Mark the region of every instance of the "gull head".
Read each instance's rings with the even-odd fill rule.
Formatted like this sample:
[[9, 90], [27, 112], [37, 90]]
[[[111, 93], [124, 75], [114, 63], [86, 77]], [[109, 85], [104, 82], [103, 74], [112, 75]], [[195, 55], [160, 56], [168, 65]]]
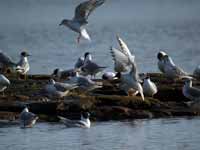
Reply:
[[81, 118], [88, 119], [89, 119], [90, 115], [91, 114], [87, 112], [83, 112], [81, 116], [83, 117]]
[[161, 51], [157, 54], [157, 56], [158, 60], [162, 60], [165, 55], [167, 55], [165, 52]]
[[27, 57], [31, 55], [27, 52], [25, 51], [24, 51], [22, 53], [21, 51], [21, 56], [23, 57]]

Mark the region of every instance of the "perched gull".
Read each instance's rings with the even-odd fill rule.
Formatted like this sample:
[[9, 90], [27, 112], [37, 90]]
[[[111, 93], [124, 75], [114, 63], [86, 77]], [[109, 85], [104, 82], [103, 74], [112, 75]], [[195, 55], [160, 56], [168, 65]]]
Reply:
[[72, 120], [59, 116], [57, 117], [68, 127], [77, 127], [86, 128], [90, 128], [91, 124], [89, 117], [91, 115], [87, 112], [85, 112], [81, 114], [81, 119], [79, 120]]
[[164, 66], [164, 74], [167, 78], [174, 79], [178, 79], [189, 78], [193, 78], [189, 76], [188, 73], [184, 72], [181, 68], [175, 65], [172, 60], [168, 55], [164, 55], [166, 56], [163, 56]]
[[4, 91], [7, 87], [8, 86], [10, 85], [10, 81], [2, 74], [0, 74], [0, 92], [4, 92]]
[[89, 35], [84, 27], [84, 25], [88, 24], [88, 20], [87, 22], [89, 16], [93, 10], [101, 5], [106, 1], [104, 0], [88, 0], [90, 1], [83, 2], [78, 5], [75, 10], [75, 14], [74, 18], [70, 20], [66, 19], [62, 20], [62, 23], [61, 21], [60, 25], [64, 25], [68, 27], [72, 30], [78, 33], [79, 33], [79, 35], [77, 39], [78, 44], [79, 42], [81, 37], [82, 37], [90, 41], [91, 40]]
[[58, 79], [66, 79], [70, 78], [70, 77], [75, 75], [76, 70], [74, 69], [62, 70], [58, 68], [56, 68], [53, 72], [52, 76]]
[[70, 80], [66, 80], [65, 83], [73, 84], [77, 84], [79, 89], [86, 91], [90, 91], [96, 89], [96, 88], [100, 88], [103, 86], [93, 81], [87, 77], [79, 75], [79, 74], [77, 71], [76, 74], [74, 77], [70, 78]]
[[7, 54], [1, 51], [0, 52], [0, 66], [2, 70], [3, 71], [4, 71], [9, 68], [13, 68], [12, 69], [16, 67], [16, 63], [14, 62], [13, 61]]
[[199, 80], [200, 78], [200, 65], [196, 67], [193, 73], [194, 77], [198, 78]]
[[120, 89], [126, 91], [124, 92], [129, 93], [129, 90], [135, 90], [134, 96], [135, 95], [138, 93], [140, 93], [142, 100], [144, 100], [144, 97], [142, 85], [141, 85], [139, 80], [136, 74], [137, 74], [137, 70], [136, 72], [137, 69], [135, 65], [133, 63], [131, 71], [129, 73], [121, 74], [123, 73], [119, 73], [115, 76], [117, 77], [121, 80], [120, 81], [119, 87]]
[[75, 69], [80, 69], [84, 64], [84, 58], [83, 57], [79, 57], [77, 61], [74, 66]]
[[165, 66], [164, 61], [163, 59], [165, 55], [167, 55], [165, 52], [161, 51], [157, 54], [158, 62], [158, 68], [163, 74], [164, 72], [164, 64]]
[[125, 72], [131, 70], [131, 66], [133, 62], [134, 64], [135, 58], [135, 56], [131, 54], [129, 49], [125, 42], [118, 36], [117, 35], [117, 40], [120, 46], [120, 49], [117, 49], [112, 47], [110, 48], [112, 57], [113, 57], [114, 63], [114, 68], [116, 72]]
[[48, 96], [52, 97], [56, 97], [61, 98], [65, 96], [68, 96], [66, 95], [70, 92], [69, 91], [78, 87], [77, 84], [70, 84], [58, 82], [56, 82], [52, 79], [50, 79], [50, 83], [45, 86], [45, 88], [44, 89], [46, 93], [47, 91]]
[[26, 74], [29, 70], [30, 68], [28, 60], [28, 58], [26, 57], [30, 56], [27, 52], [23, 51], [22, 53], [21, 51], [21, 58], [19, 62], [18, 61], [16, 71], [22, 74]]
[[84, 60], [84, 64], [81, 68], [81, 71], [84, 73], [95, 77], [96, 74], [104, 70], [106, 67], [100, 66], [96, 63], [92, 61], [92, 57], [90, 53], [88, 51], [87, 53], [86, 51]]
[[148, 96], [153, 97], [153, 95], [157, 93], [158, 89], [157, 91], [157, 87], [154, 82], [151, 81], [149, 76], [148, 76], [144, 79], [143, 86], [143, 92], [145, 96]]
[[25, 108], [24, 109], [21, 113], [20, 116], [20, 124], [21, 128], [33, 127], [33, 126], [36, 122], [38, 118], [36, 115], [30, 112], [29, 111], [27, 107]]
[[193, 80], [189, 79], [185, 81], [185, 84], [182, 89], [182, 92], [184, 96], [194, 102], [199, 102], [200, 100], [200, 89], [196, 88], [192, 86], [192, 81]]

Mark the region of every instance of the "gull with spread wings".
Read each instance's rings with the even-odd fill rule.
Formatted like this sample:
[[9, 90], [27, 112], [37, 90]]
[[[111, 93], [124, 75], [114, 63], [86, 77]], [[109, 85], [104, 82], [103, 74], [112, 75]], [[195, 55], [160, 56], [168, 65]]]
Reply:
[[88, 24], [88, 20], [87, 22], [89, 16], [93, 10], [101, 5], [106, 1], [104, 0], [90, 0], [81, 3], [76, 7], [75, 11], [75, 15], [73, 19], [69, 20], [70, 19], [65, 19], [61, 21], [60, 25], [64, 25], [68, 27], [72, 30], [78, 33], [79, 33], [79, 35], [77, 39], [77, 43], [79, 43], [81, 37], [90, 41], [91, 40], [89, 35], [84, 27], [84, 25]]

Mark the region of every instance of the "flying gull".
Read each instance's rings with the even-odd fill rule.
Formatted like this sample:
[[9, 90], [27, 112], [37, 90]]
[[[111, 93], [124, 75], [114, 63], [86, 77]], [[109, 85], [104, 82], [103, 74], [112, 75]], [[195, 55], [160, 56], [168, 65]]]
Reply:
[[88, 25], [88, 21], [87, 21], [89, 16], [94, 10], [105, 2], [105, 0], [91, 0], [80, 3], [77, 7], [76, 6], [74, 18], [70, 20], [66, 19], [62, 20], [60, 24], [60, 25], [64, 25], [68, 27], [72, 30], [78, 33], [79, 35], [77, 39], [77, 43], [79, 43], [81, 37], [90, 41], [91, 39], [89, 35], [84, 27], [87, 23]]

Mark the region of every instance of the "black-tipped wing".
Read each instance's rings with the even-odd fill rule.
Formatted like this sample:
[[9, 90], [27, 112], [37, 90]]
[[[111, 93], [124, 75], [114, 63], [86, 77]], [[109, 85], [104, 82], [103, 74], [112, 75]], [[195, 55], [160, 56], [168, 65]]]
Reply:
[[83, 23], [87, 24], [87, 20], [89, 15], [90, 15], [93, 10], [101, 5], [106, 1], [104, 0], [91, 0], [84, 2], [80, 4], [76, 7], [75, 12], [74, 20], [80, 21], [78, 22], [85, 24]]

